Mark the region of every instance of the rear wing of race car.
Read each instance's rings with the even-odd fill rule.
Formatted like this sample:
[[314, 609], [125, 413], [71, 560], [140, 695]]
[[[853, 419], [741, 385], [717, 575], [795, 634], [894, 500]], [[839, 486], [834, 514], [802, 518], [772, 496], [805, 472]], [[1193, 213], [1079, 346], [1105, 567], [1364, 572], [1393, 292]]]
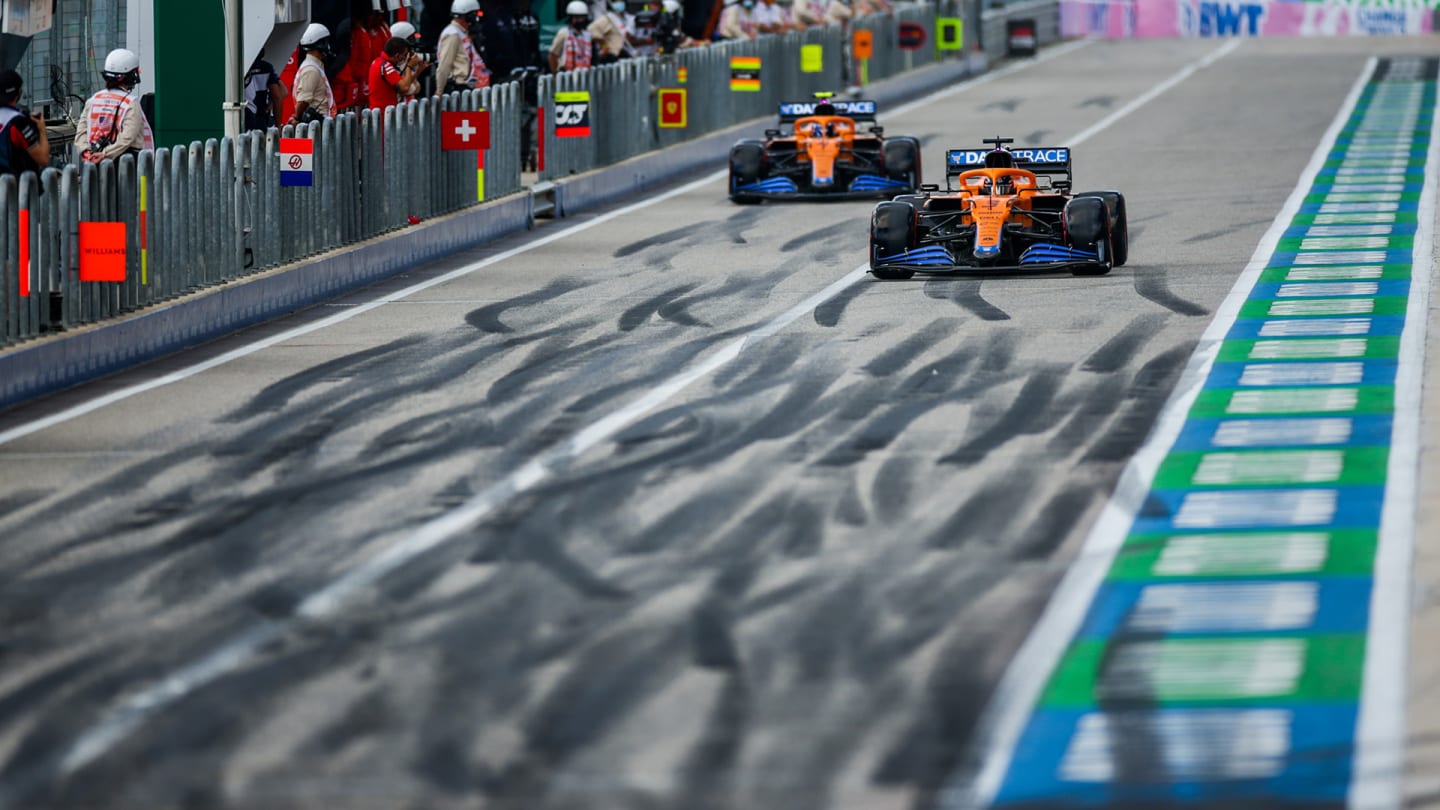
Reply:
[[[1062, 190], [1070, 188], [1072, 182], [1071, 151], [1068, 147], [1028, 147], [1009, 150], [1017, 168], [1022, 168], [1049, 179], [1051, 187]], [[969, 169], [984, 168], [986, 155], [994, 150], [988, 149], [951, 149], [946, 152], [946, 175], [948, 180]]]
[[[858, 122], [876, 122], [877, 104], [872, 100], [844, 100], [834, 99], [828, 105], [834, 109], [834, 114], [850, 117]], [[805, 101], [801, 102], [787, 102], [779, 104], [779, 118], [781, 124], [791, 124], [801, 118], [815, 114], [820, 102], [814, 101]]]

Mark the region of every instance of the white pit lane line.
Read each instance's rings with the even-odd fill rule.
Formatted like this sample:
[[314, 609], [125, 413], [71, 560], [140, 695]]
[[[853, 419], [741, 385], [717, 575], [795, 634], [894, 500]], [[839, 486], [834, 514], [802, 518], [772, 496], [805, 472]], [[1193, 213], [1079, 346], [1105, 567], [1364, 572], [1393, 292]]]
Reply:
[[[194, 692], [242, 668], [270, 644], [284, 637], [293, 624], [320, 621], [340, 613], [356, 596], [392, 572], [469, 530], [504, 504], [552, 478], [583, 453], [620, 432], [691, 385], [738, 358], [752, 343], [772, 336], [868, 275], [867, 262], [689, 369], [656, 386], [639, 399], [583, 429], [562, 444], [528, 462], [464, 504], [400, 537], [382, 552], [303, 600], [292, 619], [260, 624], [123, 701], [82, 734], [67, 751], [61, 763], [61, 775], [69, 775], [111, 752], [149, 719]], [[0, 445], [146, 391], [181, 380], [299, 336], [313, 332], [413, 294], [723, 178], [723, 170], [637, 204], [631, 205], [355, 308], [250, 345], [142, 385], [120, 391], [31, 424], [0, 434]], [[1067, 142], [1076, 146], [1239, 47], [1242, 40], [1230, 40], [1201, 59], [1192, 63]], [[1087, 40], [1051, 49], [1033, 60], [1025, 60], [894, 109], [890, 116], [903, 113], [1086, 46]], [[0, 788], [0, 806], [6, 797]]]

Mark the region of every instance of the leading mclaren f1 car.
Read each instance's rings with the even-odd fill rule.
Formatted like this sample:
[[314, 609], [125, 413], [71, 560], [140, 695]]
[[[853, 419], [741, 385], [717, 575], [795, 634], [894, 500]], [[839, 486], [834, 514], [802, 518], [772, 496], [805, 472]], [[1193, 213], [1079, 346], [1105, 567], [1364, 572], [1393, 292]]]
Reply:
[[917, 138], [905, 136], [886, 137], [883, 128], [875, 124], [877, 103], [870, 100], [839, 100], [820, 93], [816, 101], [782, 103], [779, 109], [781, 129], [767, 129], [764, 140], [741, 140], [730, 149], [730, 198], [738, 203], [755, 203], [765, 200], [831, 200], [887, 198], [903, 193], [914, 193], [921, 183], [920, 144]]
[[1069, 148], [1006, 148], [1014, 139], [997, 138], [982, 141], [993, 148], [947, 150], [946, 190], [926, 185], [918, 195], [905, 195], [876, 205], [871, 222], [870, 272], [879, 279], [906, 279], [917, 273], [943, 274], [970, 271], [1069, 271], [1077, 275], [1102, 275], [1128, 261], [1128, 231], [1125, 198], [1118, 191], [1098, 191], [1073, 194], [1071, 160]]

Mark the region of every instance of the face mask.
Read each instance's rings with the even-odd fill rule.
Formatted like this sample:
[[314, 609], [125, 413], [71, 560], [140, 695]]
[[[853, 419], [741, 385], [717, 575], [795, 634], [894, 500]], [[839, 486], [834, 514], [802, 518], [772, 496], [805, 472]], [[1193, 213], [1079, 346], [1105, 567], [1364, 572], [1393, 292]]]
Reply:
[[744, 0], [741, 5], [744, 8], [748, 10], [752, 10], [755, 5], [754, 0]]
[[575, 17], [570, 17], [570, 26], [575, 29], [578, 30], [585, 28], [588, 22], [587, 18]]
[[612, 11], [618, 14], [623, 14], [626, 8], [626, 3], [622, 2], [613, 2], [609, 5]]

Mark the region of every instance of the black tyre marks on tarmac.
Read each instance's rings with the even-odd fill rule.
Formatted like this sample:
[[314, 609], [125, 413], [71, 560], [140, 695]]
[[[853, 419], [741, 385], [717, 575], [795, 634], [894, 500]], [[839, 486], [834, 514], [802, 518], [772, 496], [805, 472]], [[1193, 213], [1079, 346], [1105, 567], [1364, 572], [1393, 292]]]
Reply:
[[[1088, 414], [1105, 414], [1145, 428], [1140, 400], [1163, 387], [1189, 347], [1152, 355], [1164, 321], [1141, 316], [1078, 359], [1075, 382], [1060, 368], [1031, 364], [1017, 318], [981, 298], [979, 280], [945, 280], [922, 287], [928, 297], [956, 303], [916, 322], [883, 320], [855, 303], [881, 290], [919, 295], [918, 285], [855, 284], [814, 314], [822, 335], [787, 332], [748, 352], [688, 398], [635, 423], [608, 446], [478, 528], [468, 543], [427, 558], [381, 586], [382, 598], [337, 623], [295, 634], [243, 675], [220, 683], [158, 720], [79, 781], [30, 793], [62, 808], [122, 785], [116, 806], [182, 802], [221, 806], [234, 752], [279, 745], [278, 753], [247, 766], [254, 785], [289, 784], [335, 806], [337, 784], [383, 784], [446, 808], [482, 797], [487, 806], [541, 810], [595, 807], [828, 809], [856, 766], [877, 784], [928, 791], [959, 754], [988, 681], [945, 664], [956, 650], [989, 649], [987, 632], [954, 634], [1011, 567], [1048, 559], [1118, 470], [1108, 451], [1094, 454], [1093, 485], [1042, 485], [1055, 437]], [[164, 652], [127, 653], [121, 636], [75, 671], [58, 660], [22, 689], [38, 723], [2, 773], [10, 777], [53, 762], [82, 719], [119, 688], [192, 657], [254, 617], [284, 618], [349, 549], [325, 540], [304, 549], [266, 541], [288, 533], [287, 510], [302, 507], [322, 526], [358, 496], [392, 504], [393, 511], [358, 535], [366, 539], [461, 503], [496, 475], [746, 330], [747, 298], [779, 275], [699, 283], [658, 284], [618, 315], [570, 281], [471, 312], [470, 331], [418, 345], [402, 339], [276, 382], [226, 415], [235, 432], [202, 458], [183, 450], [128, 466], [109, 485], [193, 466], [185, 486], [158, 487], [136, 506], [148, 516], [119, 550], [90, 566], [55, 556], [41, 577], [8, 576], [46, 595], [17, 630], [45, 638], [58, 605], [97, 607], [140, 582], [157, 582], [155, 598], [178, 606], [209, 590], [237, 597], [200, 602]], [[277, 717], [324, 685], [327, 703], [311, 707], [313, 730], [297, 740], [271, 740], [253, 718]], [[826, 331], [843, 329], [886, 346], [852, 362]], [[393, 496], [421, 477], [443, 479], [435, 494], [395, 509]], [[474, 387], [469, 401], [427, 403], [437, 379]], [[657, 749], [674, 751], [675, 770], [659, 786], [644, 773]], [[1094, 450], [1101, 432], [1072, 428], [1068, 458]], [[660, 348], [638, 364], [624, 337], [638, 333]], [[90, 602], [77, 589], [101, 576], [114, 581]], [[806, 235], [808, 241], [846, 239], [833, 224]], [[1103, 386], [1143, 362], [1131, 386]], [[99, 494], [95, 487], [71, 501], [82, 512]], [[632, 250], [643, 262], [673, 243]], [[237, 479], [253, 482], [246, 490], [214, 497]], [[330, 457], [351, 443], [357, 448], [342, 466]], [[174, 759], [177, 739], [192, 753]]]

